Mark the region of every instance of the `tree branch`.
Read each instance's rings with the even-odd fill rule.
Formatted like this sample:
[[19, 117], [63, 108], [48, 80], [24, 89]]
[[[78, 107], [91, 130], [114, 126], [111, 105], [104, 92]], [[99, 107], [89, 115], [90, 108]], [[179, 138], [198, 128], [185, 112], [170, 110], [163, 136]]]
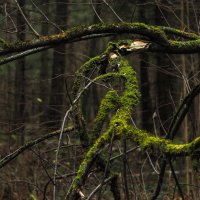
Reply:
[[[11, 161], [17, 157], [26, 150], [34, 146], [39, 143], [44, 141], [48, 139], [59, 135], [60, 134], [60, 130], [58, 130], [53, 132], [52, 132], [45, 135], [39, 138], [29, 142], [25, 144], [13, 152], [6, 156], [0, 160], [0, 169], [2, 168]], [[74, 130], [74, 127], [67, 127], [69, 128], [65, 128], [63, 132], [66, 133], [68, 133]]]

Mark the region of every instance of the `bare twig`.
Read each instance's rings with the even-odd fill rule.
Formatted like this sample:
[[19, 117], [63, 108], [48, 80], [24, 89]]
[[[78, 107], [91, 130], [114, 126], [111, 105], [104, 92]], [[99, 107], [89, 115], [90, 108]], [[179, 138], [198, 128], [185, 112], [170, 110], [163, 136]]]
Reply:
[[[60, 133], [60, 129], [59, 131], [55, 131], [47, 134], [35, 140], [29, 142], [25, 144], [13, 152], [6, 156], [0, 160], [0, 168], [4, 167], [7, 164], [22, 153], [23, 152], [28, 149], [39, 143], [52, 137], [58, 136]], [[74, 130], [74, 127], [69, 127], [64, 129], [63, 133], [68, 133]]]
[[14, 0], [19, 10], [25, 21], [28, 26], [37, 37], [40, 37], [39, 33], [34, 29], [26, 17], [24, 13], [17, 0]]
[[100, 190], [102, 186], [106, 184], [110, 181], [112, 180], [113, 176], [112, 176], [108, 178], [103, 180], [103, 183], [100, 183], [90, 194], [87, 198], [86, 200], [88, 200], [92, 199], [93, 196]]
[[105, 169], [102, 181], [100, 185], [101, 185], [99, 189], [100, 190], [99, 193], [98, 200], [102, 199], [101, 198], [101, 193], [102, 187], [104, 183], [104, 181], [106, 178], [109, 166], [112, 153], [113, 144], [114, 136], [114, 131], [111, 138], [111, 141], [109, 145], [109, 153]]
[[124, 185], [126, 200], [129, 200], [130, 199], [129, 194], [128, 184], [127, 177], [127, 172], [126, 168], [127, 162], [127, 156], [126, 152], [127, 146], [126, 138], [123, 138], [123, 173], [124, 181]]
[[32, 3], [37, 9], [40, 13], [46, 20], [60, 31], [63, 32], [62, 28], [61, 30], [60, 28], [57, 24], [51, 21], [45, 14], [35, 3], [33, 0], [31, 0]]
[[105, 23], [104, 22], [98, 13], [96, 9], [92, 0], [90, 0], [92, 7], [93, 10], [97, 17], [101, 23]]
[[64, 129], [67, 119], [67, 118], [70, 112], [72, 111], [73, 107], [77, 102], [85, 90], [95, 81], [97, 80], [95, 79], [94, 79], [90, 81], [82, 90], [77, 96], [72, 103], [72, 104], [68, 110], [67, 110], [63, 119], [62, 126], [61, 124], [61, 129], [59, 137], [58, 144], [56, 152], [55, 161], [54, 175], [53, 179], [54, 183], [53, 192], [53, 199], [55, 200], [56, 198], [56, 181], [58, 161], [58, 157], [61, 144], [62, 140], [62, 136], [64, 132], [65, 128]]
[[34, 54], [41, 51], [46, 50], [52, 47], [48, 46], [45, 46], [43, 47], [39, 47], [32, 49], [24, 51], [25, 52], [18, 53], [14, 55], [4, 58], [0, 60], [0, 65], [1, 65], [14, 61], [27, 56], [30, 55]]
[[108, 3], [106, 0], [102, 0], [105, 4], [105, 5], [109, 7], [109, 8], [118, 19], [120, 22], [124, 22], [123, 21], [121, 18], [115, 11]]

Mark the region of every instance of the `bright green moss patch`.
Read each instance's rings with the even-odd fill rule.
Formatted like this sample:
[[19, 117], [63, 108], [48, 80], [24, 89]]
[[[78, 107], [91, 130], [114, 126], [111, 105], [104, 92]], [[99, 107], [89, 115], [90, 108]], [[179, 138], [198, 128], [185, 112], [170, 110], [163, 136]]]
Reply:
[[87, 173], [88, 167], [92, 167], [90, 165], [93, 159], [98, 153], [98, 152], [102, 146], [103, 147], [106, 144], [111, 140], [112, 129], [111, 128], [107, 131], [96, 140], [94, 144], [90, 147], [84, 158], [84, 159], [79, 167], [78, 171], [73, 183], [73, 189], [78, 188], [76, 187], [83, 184], [84, 177], [83, 176], [87, 175]]
[[105, 97], [102, 101], [97, 115], [94, 121], [94, 130], [89, 134], [93, 134], [91, 136], [92, 141], [94, 141], [100, 133], [101, 130], [104, 122], [106, 118], [110, 112], [110, 111], [114, 111], [118, 108], [119, 108], [121, 103], [120, 100], [120, 99], [116, 91], [114, 90], [112, 90], [108, 92]]

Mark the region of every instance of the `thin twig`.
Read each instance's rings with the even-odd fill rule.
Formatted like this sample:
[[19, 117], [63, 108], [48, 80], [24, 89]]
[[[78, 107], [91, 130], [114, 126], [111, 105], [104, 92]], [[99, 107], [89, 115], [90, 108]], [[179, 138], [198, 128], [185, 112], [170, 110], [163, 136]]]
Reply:
[[112, 176], [108, 178], [103, 180], [103, 183], [100, 183], [90, 194], [87, 198], [86, 200], [88, 200], [92, 199], [93, 196], [101, 189], [102, 185], [103, 185], [107, 184], [111, 179], [112, 181], [113, 176]]
[[39, 33], [35, 30], [27, 19], [24, 13], [17, 0], [14, 0], [18, 8], [20, 13], [23, 17], [25, 21], [28, 26], [37, 37], [40, 37]]
[[33, 0], [31, 0], [32, 3], [37, 9], [44, 18], [56, 28], [60, 31], [63, 32], [62, 28], [61, 30], [60, 28], [57, 24], [51, 21], [45, 14], [35, 3]]
[[127, 161], [126, 148], [127, 150], [126, 138], [124, 138], [123, 141], [123, 172], [124, 182], [125, 194], [126, 200], [127, 200], [131, 199], [129, 197], [129, 191], [128, 187], [127, 174], [126, 165]]
[[101, 23], [105, 23], [104, 22], [96, 10], [96, 9], [92, 0], [90, 1], [94, 12]]
[[[15, 158], [21, 154], [21, 153], [37, 144], [52, 137], [58, 136], [60, 133], [60, 129], [59, 131], [55, 131], [47, 134], [39, 138], [29, 142], [25, 144], [13, 152], [9, 154], [0, 160], [0, 170], [3, 167]], [[69, 127], [64, 129], [63, 133], [68, 133], [74, 130], [74, 127]]]
[[112, 153], [112, 150], [114, 138], [114, 131], [111, 138], [111, 142], [109, 146], [109, 154], [106, 165], [104, 172], [104, 175], [102, 181], [100, 185], [101, 185], [99, 189], [100, 190], [99, 193], [98, 200], [102, 199], [101, 198], [101, 194], [102, 188], [105, 178], [106, 178], [109, 166]]
[[0, 65], [1, 65], [17, 60], [26, 56], [34, 54], [38, 52], [46, 50], [52, 47], [48, 46], [45, 46], [43, 47], [38, 47], [33, 49], [27, 50], [23, 52], [18, 53], [14, 55], [4, 58], [0, 60]]
[[175, 172], [170, 158], [168, 160], [171, 171], [175, 181], [177, 187], [180, 195], [182, 199], [183, 200], [185, 199], [184, 196], [183, 192], [181, 188], [177, 177]]
[[123, 21], [120, 16], [116, 13], [114, 9], [110, 6], [106, 0], [102, 0], [109, 8], [118, 19], [120, 22], [124, 22]]
[[62, 122], [61, 129], [59, 137], [58, 144], [55, 157], [55, 162], [54, 175], [53, 179], [54, 183], [53, 192], [53, 200], [57, 199], [56, 198], [56, 180], [58, 164], [58, 158], [60, 147], [61, 147], [62, 137], [64, 130], [65, 125], [69, 114], [72, 110], [74, 105], [75, 105], [85, 90], [95, 81], [97, 80], [95, 79], [92, 80], [87, 84], [77, 96], [73, 102], [71, 103], [73, 103], [70, 107], [66, 112]]

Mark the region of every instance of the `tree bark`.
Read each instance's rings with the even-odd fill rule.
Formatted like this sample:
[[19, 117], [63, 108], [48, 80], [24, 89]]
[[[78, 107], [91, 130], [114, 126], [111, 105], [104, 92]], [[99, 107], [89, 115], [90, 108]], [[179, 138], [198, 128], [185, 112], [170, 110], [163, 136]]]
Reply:
[[[18, 144], [21, 145], [25, 144], [24, 143], [25, 135], [24, 128], [25, 130], [25, 106], [26, 102], [25, 97], [25, 89], [26, 83], [25, 70], [26, 72], [25, 65], [25, 58], [22, 58], [16, 61], [15, 78], [15, 114], [14, 118], [15, 124], [14, 128], [17, 129], [16, 133], [19, 134]], [[21, 41], [24, 41], [25, 39], [25, 28], [26, 30], [25, 22], [23, 18], [23, 17], [19, 11], [17, 11], [17, 39]], [[24, 11], [25, 7], [25, 0], [22, 0], [18, 2], [20, 6]]]
[[[51, 84], [50, 104], [49, 117], [49, 125], [56, 128], [60, 127], [62, 116], [63, 107], [63, 103], [64, 83], [65, 85], [64, 79], [64, 75], [66, 63], [66, 53], [65, 44], [61, 44], [53, 50], [53, 63], [52, 67]], [[63, 4], [59, 2], [56, 5], [56, 22], [59, 26], [60, 28], [64, 30], [66, 29], [66, 25], [68, 22], [69, 13], [68, 10], [68, 5], [69, 1], [65, 1]]]

